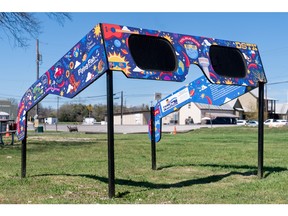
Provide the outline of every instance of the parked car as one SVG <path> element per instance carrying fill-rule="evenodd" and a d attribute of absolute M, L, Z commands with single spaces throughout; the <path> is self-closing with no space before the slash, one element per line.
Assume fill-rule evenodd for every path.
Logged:
<path fill-rule="evenodd" d="M 279 127 L 288 126 L 288 121 L 283 119 L 277 119 L 276 122 L 273 123 L 272 126 L 277 127 Z"/>
<path fill-rule="evenodd" d="M 237 125 L 244 126 L 248 125 L 247 124 L 247 120 L 237 120 Z"/>
<path fill-rule="evenodd" d="M 288 122 L 287 120 L 283 119 L 279 119 L 275 121 L 283 124 L 287 124 Z"/>
<path fill-rule="evenodd" d="M 267 119 L 264 123 L 264 125 L 268 125 L 270 127 L 279 127 L 288 126 L 288 121 L 283 119 Z"/>
<path fill-rule="evenodd" d="M 276 122 L 276 119 L 266 119 L 268 120 L 264 121 L 264 125 L 268 125 L 268 126 L 273 123 Z"/>
<path fill-rule="evenodd" d="M 255 127 L 258 126 L 258 121 L 254 120 L 248 120 L 247 122 L 247 126 L 251 126 Z"/>

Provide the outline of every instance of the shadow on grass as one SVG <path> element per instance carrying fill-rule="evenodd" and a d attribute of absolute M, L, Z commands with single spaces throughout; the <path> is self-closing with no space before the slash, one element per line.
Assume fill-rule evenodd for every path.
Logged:
<path fill-rule="evenodd" d="M 146 181 L 138 181 L 123 179 L 115 179 L 115 183 L 116 185 L 120 185 L 138 187 L 149 189 L 165 189 L 178 188 L 201 184 L 207 184 L 217 182 L 221 180 L 226 177 L 233 175 L 247 175 L 246 173 L 234 172 L 230 172 L 226 174 L 214 175 L 213 175 L 206 177 L 197 179 L 193 179 L 170 184 L 166 183 L 154 183 Z M 32 177 L 51 176 L 61 176 L 78 177 L 82 177 L 91 179 L 103 182 L 108 184 L 108 178 L 106 177 L 99 176 L 87 174 L 43 174 L 39 175 L 35 175 Z M 127 194 L 121 194 L 116 197 L 122 197 L 126 195 Z"/>
<path fill-rule="evenodd" d="M 242 174 L 247 176 L 250 175 L 257 175 L 257 170 L 259 169 L 255 166 L 243 165 L 229 165 L 211 164 L 186 164 L 184 165 L 172 165 L 162 166 L 158 168 L 157 169 L 157 170 L 161 170 L 174 167 L 180 167 L 191 166 L 210 167 L 220 168 L 229 169 L 247 169 L 250 170 Z M 265 173 L 264 178 L 268 177 L 271 174 L 276 172 L 280 173 L 278 172 L 288 171 L 288 169 L 283 167 L 264 167 L 263 169 Z M 237 171 L 236 173 L 238 173 Z"/>
<path fill-rule="evenodd" d="M 138 181 L 123 179 L 115 179 L 115 185 L 121 185 L 139 187 L 149 189 L 166 189 L 186 187 L 194 185 L 214 183 L 220 181 L 225 178 L 234 175 L 251 176 L 257 174 L 257 168 L 253 166 L 249 166 L 245 165 L 241 166 L 229 165 L 202 164 L 191 164 L 188 166 L 193 166 L 216 167 L 225 168 L 244 169 L 248 169 L 248 171 L 242 172 L 233 171 L 225 174 L 221 174 L 213 175 L 201 178 L 182 181 L 175 183 L 154 183 L 146 181 Z M 34 176 L 61 176 L 82 177 L 91 179 L 103 182 L 108 184 L 108 178 L 100 176 L 87 174 L 43 174 Z M 287 168 L 277 167 L 266 167 L 265 170 L 267 173 L 265 177 L 269 175 L 274 172 L 280 172 L 287 171 Z M 119 194 L 115 197 L 122 197 L 129 193 L 129 192 L 123 194 Z M 170 166 L 161 167 L 157 170 L 173 167 L 172 165 Z M 176 166 L 178 165 L 173 165 Z"/>

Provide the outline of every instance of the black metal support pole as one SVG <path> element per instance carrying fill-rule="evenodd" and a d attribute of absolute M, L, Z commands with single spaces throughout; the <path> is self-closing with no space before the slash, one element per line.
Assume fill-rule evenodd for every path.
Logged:
<path fill-rule="evenodd" d="M 27 145 L 26 139 L 27 141 L 26 136 L 22 141 L 21 156 L 21 178 L 25 178 L 26 176 L 26 157 L 27 159 L 26 154 L 26 143 Z"/>
<path fill-rule="evenodd" d="M 259 86 L 258 109 L 258 123 L 259 121 L 258 130 L 258 177 L 261 178 L 263 177 L 263 168 L 264 156 L 263 158 L 264 152 L 264 111 L 264 84 L 263 82 L 259 82 Z"/>
<path fill-rule="evenodd" d="M 22 140 L 21 153 L 21 178 L 25 178 L 26 176 L 26 168 L 27 154 L 26 156 L 27 148 L 27 115 L 26 118 L 26 127 L 24 139 Z"/>
<path fill-rule="evenodd" d="M 108 142 L 108 174 L 109 194 L 109 198 L 113 198 L 115 195 L 115 178 L 114 157 L 114 126 L 113 97 L 113 71 L 109 70 L 106 72 L 107 90 L 107 122 Z"/>
<path fill-rule="evenodd" d="M 156 149 L 155 134 L 155 130 L 154 117 L 155 119 L 154 112 L 154 107 L 150 107 L 150 112 L 151 128 L 151 150 L 152 166 L 152 170 L 156 170 Z"/>

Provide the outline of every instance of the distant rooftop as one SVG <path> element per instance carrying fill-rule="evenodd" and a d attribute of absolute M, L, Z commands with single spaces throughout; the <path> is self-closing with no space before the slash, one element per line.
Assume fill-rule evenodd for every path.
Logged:
<path fill-rule="evenodd" d="M 200 109 L 204 109 L 217 110 L 221 110 L 232 111 L 234 110 L 233 107 L 232 108 L 229 104 L 225 104 L 221 106 L 206 104 L 199 103 L 195 103 L 196 106 Z"/>
<path fill-rule="evenodd" d="M 0 111 L 0 116 L 9 116 L 9 114 L 5 112 Z"/>

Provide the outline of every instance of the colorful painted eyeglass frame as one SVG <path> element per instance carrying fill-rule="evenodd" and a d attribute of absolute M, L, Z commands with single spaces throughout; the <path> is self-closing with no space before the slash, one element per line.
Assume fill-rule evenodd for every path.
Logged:
<path fill-rule="evenodd" d="M 38 103 L 50 94 L 58 95 L 64 97 L 73 98 L 105 73 L 108 69 L 106 53 L 101 32 L 101 25 L 98 24 L 86 35 L 77 43 L 73 47 L 34 83 L 26 92 L 19 103 L 17 119 L 17 136 L 19 140 L 23 140 L 26 135 L 26 118 L 27 112 L 33 108 Z"/>
<path fill-rule="evenodd" d="M 154 120 L 155 142 L 159 142 L 161 138 L 162 130 L 162 118 L 178 110 L 182 107 L 191 102 L 205 104 L 216 105 L 220 106 L 252 90 L 257 87 L 252 87 L 229 85 L 217 85 L 210 83 L 204 75 L 191 82 L 187 85 L 182 87 L 171 94 L 160 100 L 156 104 L 154 108 Z M 150 139 L 152 139 L 151 122 L 148 126 L 148 134 Z"/>
<path fill-rule="evenodd" d="M 259 81 L 266 82 L 266 79 L 257 46 L 252 44 L 202 37 L 179 34 L 160 31 L 109 24 L 97 24 L 92 30 L 77 43 L 58 61 L 35 82 L 26 92 L 19 103 L 17 119 L 17 135 L 19 140 L 23 140 L 26 135 L 26 113 L 49 94 L 53 94 L 65 97 L 72 98 L 78 94 L 101 76 L 108 70 L 121 71 L 129 78 L 154 80 L 173 81 L 183 82 L 187 75 L 190 64 L 195 64 L 199 66 L 207 78 L 211 83 L 231 85 L 256 86 Z M 241 73 L 229 72 L 229 67 L 224 67 L 224 73 L 219 73 L 219 69 L 228 62 L 223 57 L 229 57 L 231 52 L 236 54 L 235 56 L 241 59 L 243 64 L 239 64 L 246 70 Z M 217 74 L 213 68 L 212 64 L 216 68 Z"/>
<path fill-rule="evenodd" d="M 191 63 L 192 64 L 198 65 L 208 79 L 211 83 L 229 85 L 257 86 L 258 81 L 266 82 L 266 78 L 258 49 L 256 44 L 210 38 L 158 31 L 110 24 L 102 24 L 103 34 L 110 70 L 116 70 L 123 71 L 128 78 L 145 79 L 153 80 L 174 81 L 183 82 L 186 77 Z M 139 47 L 139 51 L 138 56 L 141 56 L 141 50 L 145 49 L 142 57 L 150 58 L 152 63 L 158 59 L 153 59 L 153 52 L 159 52 L 157 57 L 165 61 L 167 53 L 167 47 L 161 52 L 162 46 L 155 47 L 151 38 L 160 38 L 162 42 L 166 40 L 171 46 L 175 55 L 177 67 L 173 70 L 169 71 L 153 70 L 149 70 L 139 67 L 135 62 L 137 56 L 133 55 L 132 51 Z M 143 40 L 139 39 L 140 42 L 130 43 L 131 37 L 142 36 Z M 119 63 L 122 63 L 122 67 L 118 67 Z M 238 62 L 234 68 L 235 60 Z M 224 68 L 224 73 L 220 69 Z M 171 55 L 167 59 L 171 59 Z M 142 45 L 144 42 L 146 46 Z"/>

